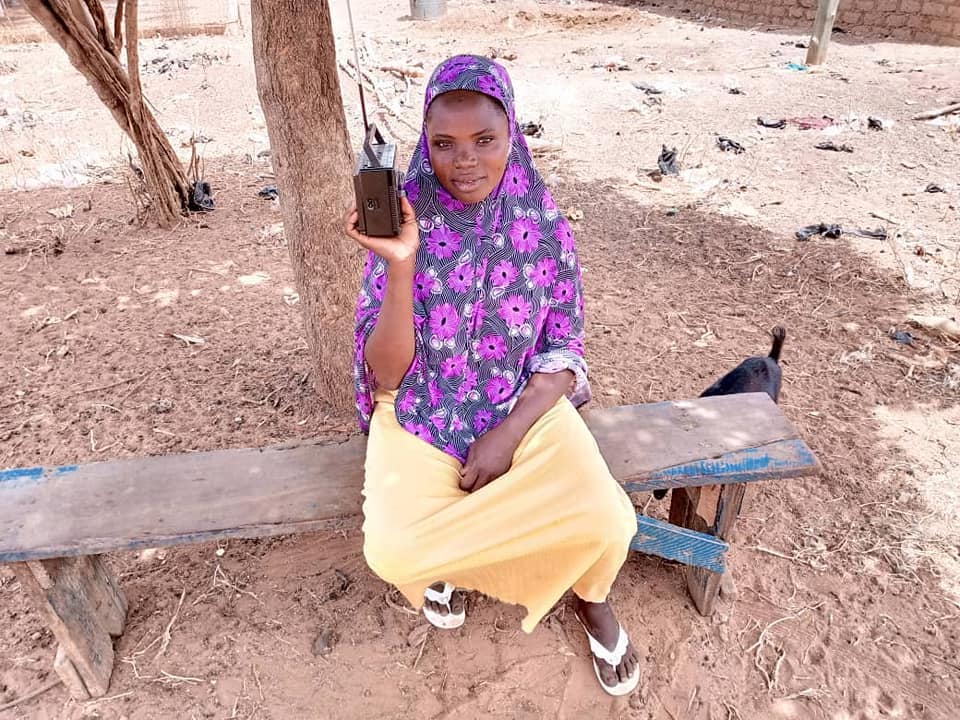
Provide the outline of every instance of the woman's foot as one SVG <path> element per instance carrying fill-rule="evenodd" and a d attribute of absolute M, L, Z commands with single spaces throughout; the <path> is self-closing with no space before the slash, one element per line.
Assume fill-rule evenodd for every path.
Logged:
<path fill-rule="evenodd" d="M 463 594 L 455 590 L 453 586 L 443 582 L 439 582 L 432 585 L 424 594 L 423 612 L 429 622 L 439 628 L 444 629 L 454 629 L 463 625 L 465 614 Z"/>
<path fill-rule="evenodd" d="M 626 694 L 634 689 L 639 680 L 639 656 L 622 629 L 609 603 L 593 603 L 577 598 L 576 613 L 579 620 L 587 632 L 607 653 L 601 653 L 591 644 L 591 651 L 594 655 L 594 664 L 600 681 L 604 686 L 605 691 L 611 694 Z M 616 664 L 611 664 L 610 659 L 616 660 Z M 622 656 L 618 657 L 621 649 Z M 618 644 L 625 647 L 618 648 Z"/>

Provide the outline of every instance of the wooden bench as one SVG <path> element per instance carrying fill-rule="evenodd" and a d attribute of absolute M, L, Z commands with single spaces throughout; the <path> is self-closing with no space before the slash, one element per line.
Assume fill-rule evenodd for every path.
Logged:
<path fill-rule="evenodd" d="M 122 634 L 127 607 L 123 594 L 99 555 L 103 553 L 231 538 L 249 538 L 320 530 L 360 513 L 365 438 L 357 437 L 341 443 L 306 442 L 280 447 L 215 451 L 46 468 L 38 467 L 0 471 L 0 563 L 13 563 L 18 578 L 59 642 L 54 668 L 74 696 L 80 699 L 107 693 L 114 659 L 112 638 Z M 630 493 L 672 488 L 670 523 L 640 514 L 633 549 L 686 564 L 688 589 L 700 613 L 713 613 L 728 548 L 727 539 L 737 518 L 747 482 L 810 475 L 819 471 L 817 460 L 776 405 L 764 394 L 745 394 L 590 411 L 586 418 L 614 475 Z"/>

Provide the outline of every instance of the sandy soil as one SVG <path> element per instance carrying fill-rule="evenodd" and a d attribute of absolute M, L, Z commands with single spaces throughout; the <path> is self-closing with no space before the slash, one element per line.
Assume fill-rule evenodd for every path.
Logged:
<path fill-rule="evenodd" d="M 382 117 L 406 149 L 415 139 L 424 79 L 404 83 L 379 67 L 432 65 L 459 50 L 500 54 L 515 79 L 522 117 L 544 123 L 538 162 L 565 209 L 583 211 L 576 225 L 588 289 L 589 351 L 599 405 L 693 397 L 742 357 L 766 351 L 770 326 L 787 326 L 782 405 L 826 466 L 822 477 L 750 488 L 731 555 L 740 596 L 706 620 L 693 611 L 678 567 L 644 555 L 629 558 L 612 597 L 644 658 L 643 682 L 632 697 L 613 701 L 597 690 L 583 635 L 564 601 L 530 637 L 518 631 L 520 610 L 471 596 L 466 627 L 447 635 L 430 629 L 363 566 L 356 523 L 333 533 L 194 546 L 110 556 L 131 605 L 108 700 L 71 702 L 61 686 L 0 716 L 14 718 L 620 718 L 708 720 L 954 718 L 960 697 L 960 409 L 958 340 L 912 326 L 910 313 L 956 316 L 960 302 L 958 124 L 911 121 L 911 114 L 956 98 L 960 73 L 955 50 L 883 43 L 845 35 L 821 71 L 793 72 L 785 64 L 804 59 L 797 33 L 704 26 L 670 9 L 594 3 L 457 3 L 438 24 L 410 24 L 397 9 L 359 0 L 366 63 L 392 113 Z M 0 47 L 0 289 L 9 319 L 0 326 L 0 467 L 259 445 L 353 431 L 353 420 L 330 414 L 310 392 L 310 368 L 277 207 L 256 195 L 272 179 L 247 36 L 143 41 L 146 91 L 175 146 L 202 133 L 207 176 L 216 190 L 218 210 L 169 232 L 140 227 L 128 185 L 127 143 L 57 46 Z M 0 567 L 0 706 L 49 681 L 55 641 L 25 600 L 10 569 Z M 820 221 L 888 231 L 888 239 L 794 239 L 796 228 Z M 756 117 L 831 117 L 838 123 L 824 130 L 759 129 Z M 682 174 L 657 181 L 649 175 L 663 143 L 680 150 Z M 334 7 L 341 51 L 348 58 L 345 12 Z M 720 152 L 717 134 L 740 141 L 744 154 Z M 854 147 L 853 154 L 815 150 L 825 140 Z M 880 132 L 866 128 L 871 114 L 893 122 Z M 645 496 L 634 499 L 653 515 L 666 509 Z M 153 642 L 170 624 L 170 642 L 162 654 Z M 914 345 L 896 343 L 890 329 L 911 332 Z M 343 87 L 355 127 L 354 88 Z M 204 338 L 190 345 L 172 334 Z"/>

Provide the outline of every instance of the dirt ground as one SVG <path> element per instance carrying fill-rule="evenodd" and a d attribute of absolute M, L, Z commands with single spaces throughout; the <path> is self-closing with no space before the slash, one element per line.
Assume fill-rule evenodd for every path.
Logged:
<path fill-rule="evenodd" d="M 898 45 L 843 35 L 822 70 L 794 72 L 786 63 L 804 60 L 797 31 L 727 28 L 670 9 L 609 3 L 456 2 L 437 24 L 411 24 L 398 8 L 357 0 L 365 60 L 391 113 L 383 120 L 409 150 L 419 118 L 424 78 L 401 81 L 381 67 L 431 67 L 455 52 L 497 53 L 513 74 L 522 118 L 543 122 L 537 163 L 576 223 L 588 296 L 588 349 L 597 403 L 607 405 L 692 397 L 746 355 L 766 352 L 770 326 L 786 325 L 783 408 L 825 465 L 821 477 L 750 487 L 730 556 L 740 595 L 708 619 L 697 615 L 686 594 L 680 567 L 644 555 L 629 557 L 612 597 L 644 660 L 642 685 L 630 698 L 611 700 L 596 687 L 585 640 L 565 601 L 528 637 L 518 630 L 520 609 L 469 597 L 467 625 L 449 634 L 431 630 L 363 566 L 357 523 L 329 533 L 152 550 L 109 557 L 131 604 L 108 697 L 88 704 L 71 701 L 61 686 L 5 712 L 0 718 L 579 718 L 666 720 L 953 720 L 960 694 L 960 340 L 911 324 L 909 314 L 957 317 L 960 304 L 960 126 L 956 117 L 920 123 L 909 116 L 960 97 L 957 49 Z M 167 232 L 138 226 L 127 164 L 128 143 L 57 46 L 27 45 L 0 47 L 0 292 L 9 318 L 0 325 L 0 468 L 257 445 L 353 431 L 353 418 L 333 416 L 310 391 L 310 367 L 277 206 L 256 193 L 272 180 L 247 35 L 143 41 L 146 92 L 176 147 L 202 133 L 207 178 L 216 190 L 217 210 Z M 0 566 L 0 706 L 50 682 L 56 642 L 26 601 L 10 569 Z M 795 239 L 798 227 L 820 222 L 887 231 L 887 240 L 854 237 Z M 827 129 L 760 129 L 756 117 L 835 119 Z M 680 177 L 651 178 L 662 143 L 679 150 Z M 345 8 L 333 8 L 342 57 L 348 58 Z M 718 149 L 718 133 L 744 145 L 742 155 Z M 852 146 L 853 153 L 814 150 L 825 140 Z M 653 515 L 666 508 L 644 495 L 634 500 Z M 343 85 L 354 127 L 354 88 Z M 890 331 L 910 332 L 913 344 L 897 343 Z M 868 129 L 867 116 L 884 118 L 884 130 Z"/>

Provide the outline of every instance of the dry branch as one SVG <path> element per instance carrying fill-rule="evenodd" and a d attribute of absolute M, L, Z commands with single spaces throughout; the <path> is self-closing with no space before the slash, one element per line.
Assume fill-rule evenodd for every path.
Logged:
<path fill-rule="evenodd" d="M 950 114 L 960 112 L 960 103 L 953 103 L 949 105 L 921 112 L 911 117 L 914 120 L 927 120 L 934 119 L 941 116 Z"/>
<path fill-rule="evenodd" d="M 81 72 L 137 148 L 151 200 L 151 210 L 162 225 L 172 224 L 189 206 L 189 185 L 184 171 L 176 154 L 156 120 L 144 104 L 139 82 L 138 56 L 136 51 L 137 27 L 135 3 L 126 9 L 127 60 L 136 60 L 128 69 L 122 67 L 117 56 L 118 50 L 107 36 L 105 16 L 99 0 L 23 0 L 27 10 L 65 51 L 74 67 Z M 88 11 L 84 2 L 97 6 L 99 10 Z M 102 34 L 95 26 L 102 21 Z M 115 19 L 115 37 L 119 21 Z"/>

